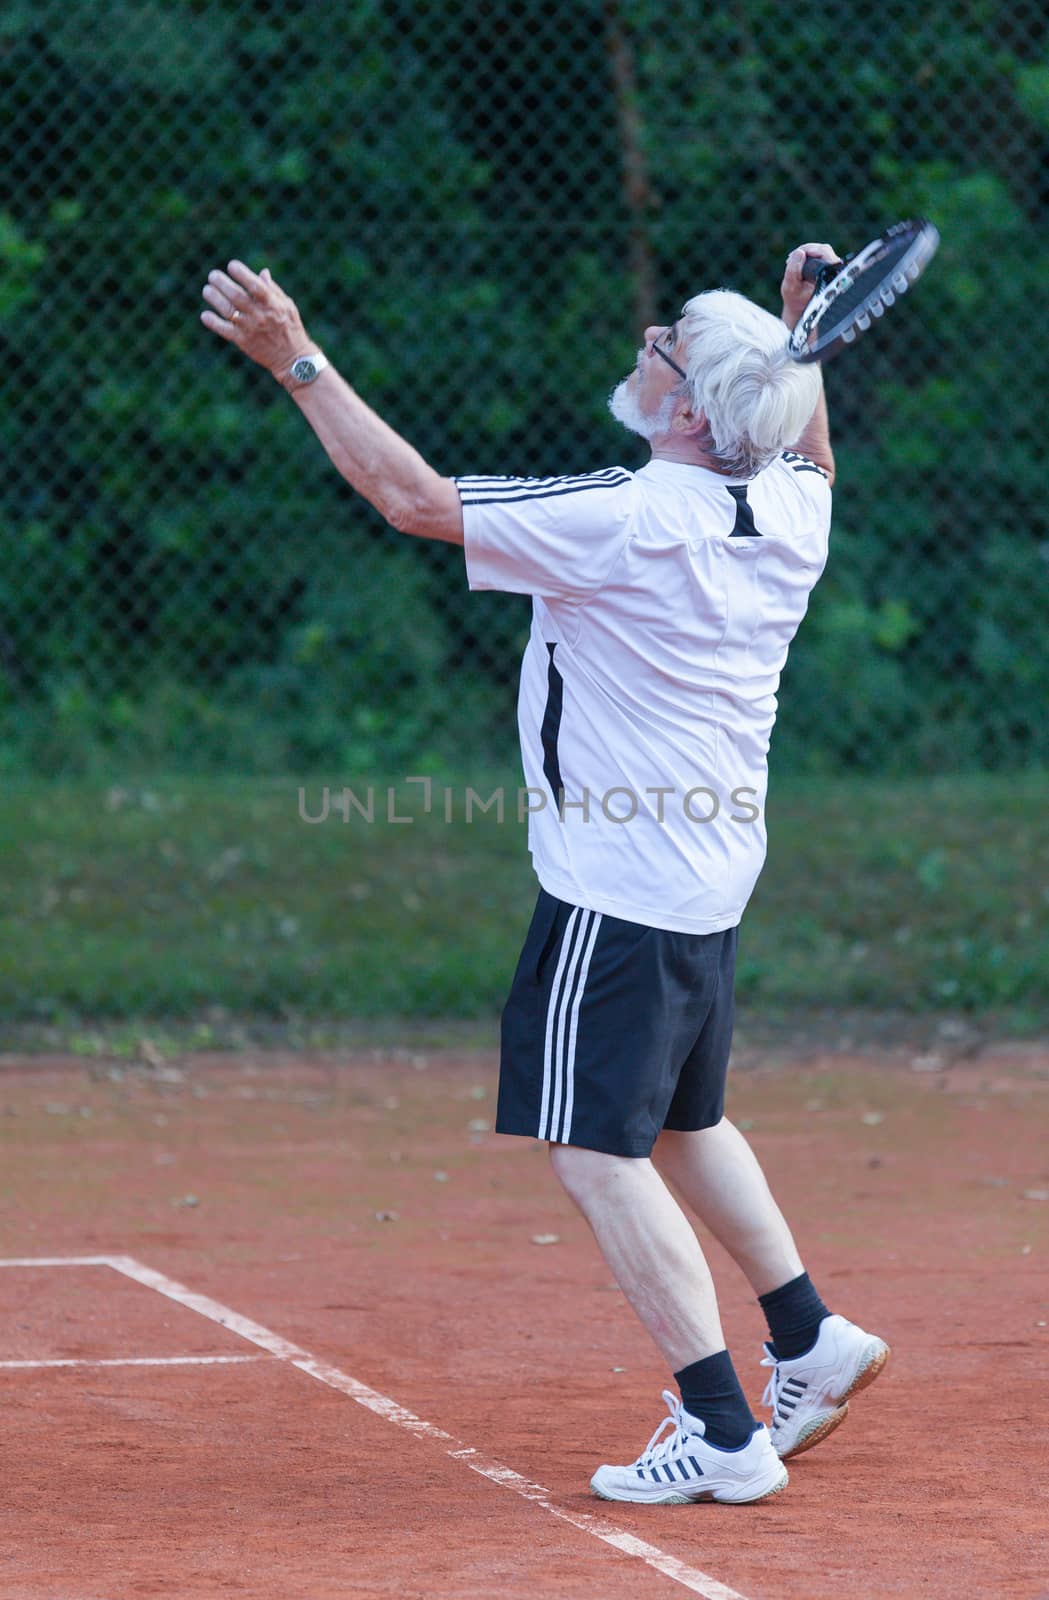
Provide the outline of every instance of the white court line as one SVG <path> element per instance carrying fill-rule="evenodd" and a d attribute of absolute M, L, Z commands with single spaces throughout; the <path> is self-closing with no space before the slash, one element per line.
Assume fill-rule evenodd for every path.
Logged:
<path fill-rule="evenodd" d="M 0 1261 L 0 1267 L 70 1266 L 105 1265 L 226 1328 L 324 1384 L 344 1394 L 386 1420 L 414 1434 L 442 1444 L 450 1458 L 457 1459 L 488 1480 L 514 1492 L 557 1517 L 660 1572 L 707 1600 L 746 1600 L 743 1595 L 714 1578 L 597 1516 L 556 1504 L 551 1491 L 460 1442 L 444 1430 L 428 1422 L 329 1363 L 319 1359 L 257 1323 L 124 1255 L 63 1258 L 14 1258 Z"/>
<path fill-rule="evenodd" d="M 10 1258 L 0 1260 L 0 1267 L 50 1267 L 111 1265 L 115 1258 L 103 1255 L 76 1257 Z"/>
<path fill-rule="evenodd" d="M 0 1369 L 77 1368 L 86 1367 L 90 1368 L 134 1366 L 182 1366 L 186 1365 L 239 1364 L 262 1361 L 266 1357 L 245 1355 L 215 1355 L 211 1356 L 187 1356 L 143 1358 L 68 1358 L 44 1360 L 0 1360 Z"/>

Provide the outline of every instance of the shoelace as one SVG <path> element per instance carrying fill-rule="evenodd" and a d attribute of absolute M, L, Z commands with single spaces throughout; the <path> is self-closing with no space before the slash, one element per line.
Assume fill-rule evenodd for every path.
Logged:
<path fill-rule="evenodd" d="M 685 1440 L 690 1433 L 702 1436 L 703 1424 L 690 1418 L 687 1425 L 683 1423 L 683 1404 L 671 1391 L 663 1390 L 662 1397 L 668 1408 L 668 1415 L 663 1418 L 644 1451 L 634 1463 L 635 1467 L 650 1468 L 674 1458 L 683 1453 Z M 671 1434 L 660 1442 L 669 1424 L 672 1428 Z"/>
<path fill-rule="evenodd" d="M 761 1360 L 762 1367 L 772 1367 L 772 1375 L 768 1381 L 762 1396 L 762 1407 L 770 1408 L 775 1412 L 778 1396 L 779 1375 L 777 1359 L 768 1353 Z"/>
<path fill-rule="evenodd" d="M 788 1419 L 808 1385 L 806 1381 L 796 1377 L 785 1379 L 781 1375 L 778 1362 L 775 1357 L 768 1353 L 762 1358 L 761 1365 L 773 1368 L 772 1374 L 767 1384 L 762 1397 L 762 1405 L 771 1409 L 774 1422 L 782 1423 Z"/>

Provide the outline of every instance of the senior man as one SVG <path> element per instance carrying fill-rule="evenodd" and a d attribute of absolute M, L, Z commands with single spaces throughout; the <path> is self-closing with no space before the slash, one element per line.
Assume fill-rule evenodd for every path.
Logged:
<path fill-rule="evenodd" d="M 826 556 L 834 466 L 819 368 L 790 361 L 785 339 L 813 292 L 801 274 L 807 256 L 838 260 L 827 244 L 807 243 L 789 254 L 782 284 L 782 321 L 736 293 L 714 289 L 690 299 L 673 325 L 647 327 L 634 370 L 611 393 L 612 415 L 651 444 L 651 460 L 637 473 L 615 467 L 560 478 L 442 477 L 366 405 L 308 337 L 295 304 L 270 276 L 235 261 L 209 274 L 203 324 L 269 371 L 289 391 L 341 475 L 402 532 L 464 545 L 470 587 L 532 594 L 534 619 L 521 673 L 519 720 L 525 779 L 535 798 L 528 839 L 541 891 L 503 1015 L 497 1131 L 548 1140 L 554 1171 L 587 1220 L 615 1277 L 674 1372 L 680 1395 L 664 1390 L 669 1413 L 634 1463 L 599 1467 L 590 1486 L 603 1498 L 653 1503 L 762 1501 L 787 1485 L 786 1459 L 821 1441 L 845 1419 L 848 1398 L 879 1375 L 889 1348 L 822 1303 L 749 1144 L 723 1114 L 738 925 L 765 857 L 766 759 L 780 673 Z M 666 1179 L 744 1271 L 767 1316 L 770 1426 L 756 1423 L 726 1349 L 713 1284 L 699 1241 Z"/>

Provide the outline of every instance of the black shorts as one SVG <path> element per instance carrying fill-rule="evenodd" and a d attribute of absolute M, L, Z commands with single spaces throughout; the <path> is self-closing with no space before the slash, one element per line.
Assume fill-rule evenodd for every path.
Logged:
<path fill-rule="evenodd" d="M 688 934 L 652 928 L 569 905 L 541 890 L 502 1019 L 501 1063 L 496 1130 L 633 1157 L 648 1157 L 662 1127 L 688 1132 L 716 1125 L 721 1120 L 734 1014 L 734 979 L 737 927 L 709 934 Z"/>

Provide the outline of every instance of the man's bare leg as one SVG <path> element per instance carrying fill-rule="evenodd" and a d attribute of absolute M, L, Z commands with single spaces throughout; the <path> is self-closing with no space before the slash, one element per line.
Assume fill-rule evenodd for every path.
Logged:
<path fill-rule="evenodd" d="M 777 1359 L 770 1390 L 772 1439 L 781 1456 L 787 1459 L 817 1444 L 835 1430 L 848 1413 L 847 1399 L 874 1380 L 884 1367 L 890 1353 L 885 1342 L 837 1316 L 830 1316 L 807 1276 L 789 1228 L 770 1191 L 757 1159 L 743 1135 L 724 1118 L 716 1127 L 694 1132 L 662 1131 L 652 1155 L 657 1166 L 742 1269 L 762 1303 Z"/>
<path fill-rule="evenodd" d="M 646 1452 L 628 1466 L 601 1465 L 590 1482 L 594 1492 L 605 1499 L 660 1503 L 706 1499 L 750 1503 L 768 1498 L 785 1487 L 788 1478 L 764 1428 L 758 1429 L 724 1344 L 713 1283 L 700 1244 L 688 1220 L 649 1159 L 619 1157 L 578 1147 L 550 1144 L 553 1170 L 586 1218 L 618 1283 L 672 1368 L 681 1392 L 681 1405 L 671 1399 L 672 1431 L 658 1430 Z"/>
<path fill-rule="evenodd" d="M 674 1184 L 691 1209 L 738 1264 L 758 1296 L 768 1294 L 805 1271 L 789 1227 L 773 1197 L 756 1156 L 739 1130 L 725 1118 L 714 1127 L 693 1132 L 661 1131 L 652 1156 L 658 1170 Z"/>
<path fill-rule="evenodd" d="M 617 1282 L 674 1371 L 725 1348 L 713 1281 L 695 1231 L 649 1159 L 616 1156 L 575 1146 L 550 1144 L 552 1168 L 588 1222 Z"/>

